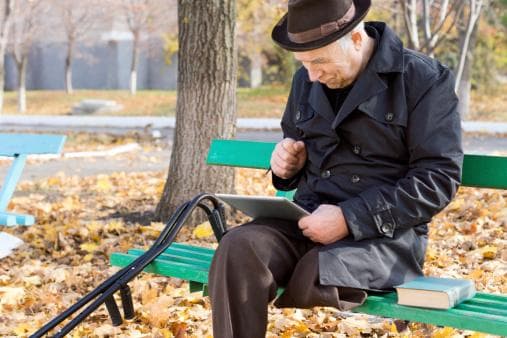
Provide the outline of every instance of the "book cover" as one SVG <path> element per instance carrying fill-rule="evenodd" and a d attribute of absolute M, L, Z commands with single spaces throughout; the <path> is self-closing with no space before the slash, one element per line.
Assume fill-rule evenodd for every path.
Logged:
<path fill-rule="evenodd" d="M 472 280 L 431 277 L 418 277 L 418 278 L 398 286 L 396 288 L 398 296 L 398 304 L 403 305 L 432 308 L 441 309 L 448 309 L 455 306 L 465 300 L 472 298 L 476 294 L 475 286 Z"/>

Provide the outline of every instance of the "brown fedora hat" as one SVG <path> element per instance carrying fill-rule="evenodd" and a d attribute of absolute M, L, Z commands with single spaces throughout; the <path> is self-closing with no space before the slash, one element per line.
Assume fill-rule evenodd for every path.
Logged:
<path fill-rule="evenodd" d="M 366 15 L 371 5 L 371 0 L 289 0 L 288 5 L 288 11 L 272 30 L 272 39 L 281 47 L 290 51 L 303 51 L 310 50 L 322 47 L 340 38 L 352 30 Z"/>

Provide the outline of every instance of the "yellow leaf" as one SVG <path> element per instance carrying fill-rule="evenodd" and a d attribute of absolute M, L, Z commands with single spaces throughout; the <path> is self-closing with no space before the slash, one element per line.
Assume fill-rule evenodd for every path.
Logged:
<path fill-rule="evenodd" d="M 37 286 L 42 284 L 41 282 L 41 278 L 38 276 L 27 276 L 22 278 L 25 283 L 29 285 L 33 285 Z"/>
<path fill-rule="evenodd" d="M 58 283 L 65 281 L 68 277 L 68 275 L 67 271 L 63 268 L 57 268 L 55 269 L 49 269 L 45 272 L 47 276 L 49 279 Z"/>
<path fill-rule="evenodd" d="M 173 338 L 174 336 L 172 332 L 167 328 L 161 328 L 163 329 L 159 329 L 159 331 L 163 336 L 165 338 Z"/>
<path fill-rule="evenodd" d="M 482 333 L 475 332 L 471 335 L 467 337 L 470 338 L 483 338 L 487 337 L 487 335 Z"/>
<path fill-rule="evenodd" d="M 213 231 L 209 222 L 204 222 L 196 227 L 193 231 L 193 236 L 198 239 L 203 239 L 209 237 L 213 235 Z"/>
<path fill-rule="evenodd" d="M 455 330 L 452 328 L 448 327 L 444 327 L 444 328 L 436 330 L 432 336 L 434 338 L 449 338 L 454 336 L 455 334 Z"/>
<path fill-rule="evenodd" d="M 115 220 L 106 224 L 105 227 L 106 231 L 111 232 L 115 231 L 118 232 L 125 229 L 125 227 L 123 223 L 119 221 Z"/>
<path fill-rule="evenodd" d="M 14 329 L 14 333 L 18 336 L 26 336 L 26 335 L 34 330 L 34 328 L 31 324 L 27 323 L 21 323 L 15 328 Z"/>
<path fill-rule="evenodd" d="M 391 324 L 389 329 L 390 333 L 394 334 L 398 334 L 399 333 L 396 326 L 394 322 L 392 323 Z"/>
<path fill-rule="evenodd" d="M 298 322 L 298 323 L 294 328 L 297 333 L 305 333 L 310 331 L 308 327 L 302 322 Z"/>
<path fill-rule="evenodd" d="M 110 181 L 108 176 L 102 175 L 101 174 L 98 178 L 96 186 L 97 190 L 104 192 L 106 192 L 112 190 L 112 186 L 113 187 Z"/>
<path fill-rule="evenodd" d="M 497 253 L 497 247 L 489 245 L 487 246 L 486 246 L 481 249 L 483 257 L 483 258 L 488 259 L 493 259 L 496 257 Z"/>
<path fill-rule="evenodd" d="M 454 199 L 449 205 L 448 204 L 447 211 L 455 211 L 460 209 L 464 206 L 465 202 L 466 201 L 462 198 L 456 198 L 458 199 Z"/>
<path fill-rule="evenodd" d="M 469 274 L 469 278 L 473 279 L 474 280 L 478 280 L 483 276 L 484 272 L 483 270 L 479 269 L 475 269 Z"/>
<path fill-rule="evenodd" d="M 88 242 L 80 245 L 80 247 L 81 249 L 90 253 L 91 253 L 97 250 L 98 246 L 96 243 L 92 242 Z"/>
<path fill-rule="evenodd" d="M 0 287 L 0 305 L 15 305 L 22 301 L 25 297 L 25 293 L 24 288 L 14 287 Z"/>
<path fill-rule="evenodd" d="M 426 259 L 429 260 L 434 260 L 436 258 L 437 254 L 437 253 L 434 249 L 430 248 L 428 248 L 426 252 Z"/>

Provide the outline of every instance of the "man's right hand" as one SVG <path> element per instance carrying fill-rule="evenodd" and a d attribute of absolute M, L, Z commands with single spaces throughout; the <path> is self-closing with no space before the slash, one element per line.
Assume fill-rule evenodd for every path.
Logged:
<path fill-rule="evenodd" d="M 287 179 L 292 177 L 302 169 L 307 159 L 307 152 L 303 141 L 296 141 L 290 138 L 285 138 L 276 145 L 271 157 L 270 163 L 272 172 L 277 176 L 283 179 Z"/>

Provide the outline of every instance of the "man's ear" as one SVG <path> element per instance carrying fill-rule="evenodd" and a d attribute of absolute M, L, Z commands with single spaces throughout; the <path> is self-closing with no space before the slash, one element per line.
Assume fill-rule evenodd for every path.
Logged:
<path fill-rule="evenodd" d="M 362 43 L 362 38 L 363 40 L 361 33 L 357 31 L 356 31 L 352 33 L 351 38 L 353 42 L 354 46 L 354 47 L 356 50 L 360 50 Z"/>

